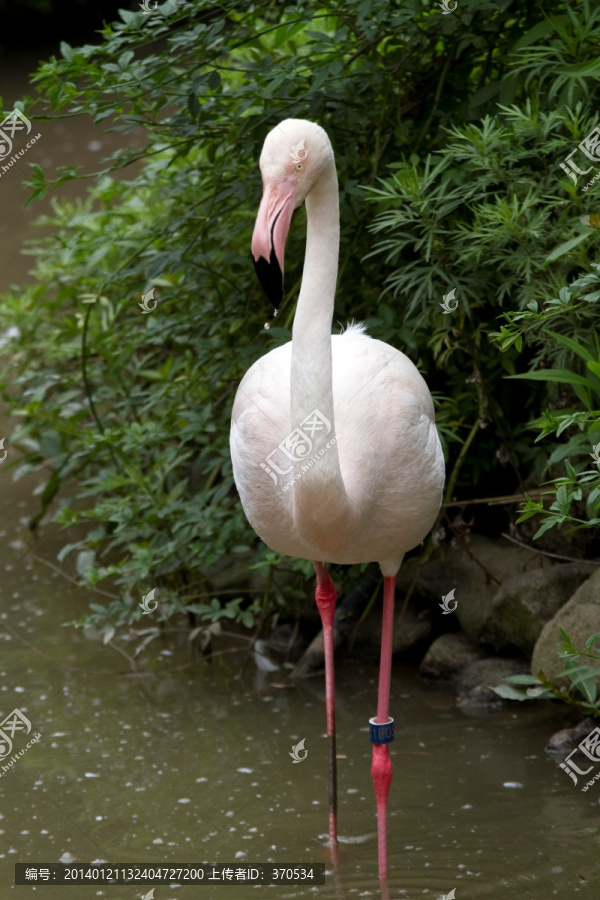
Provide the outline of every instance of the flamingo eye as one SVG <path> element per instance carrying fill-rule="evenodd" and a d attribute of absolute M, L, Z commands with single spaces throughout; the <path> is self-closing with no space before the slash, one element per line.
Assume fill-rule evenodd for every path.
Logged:
<path fill-rule="evenodd" d="M 301 171 L 303 167 L 301 162 L 298 162 L 295 166 L 295 170 L 297 171 Z"/>

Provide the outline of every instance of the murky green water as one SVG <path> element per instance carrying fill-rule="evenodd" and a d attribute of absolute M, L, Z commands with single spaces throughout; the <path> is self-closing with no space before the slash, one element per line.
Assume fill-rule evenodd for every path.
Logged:
<path fill-rule="evenodd" d="M 14 862 L 92 861 L 160 863 L 312 863 L 327 860 L 327 767 L 323 681 L 318 677 L 284 688 L 285 674 L 261 675 L 245 652 L 216 654 L 212 663 L 190 658 L 185 631 L 150 645 L 143 659 L 144 674 L 130 674 L 127 660 L 61 623 L 82 613 L 90 597 L 30 555 L 53 562 L 60 541 L 50 532 L 31 547 L 24 519 L 35 504 L 31 477 L 11 486 L 9 474 L 2 468 L 0 555 L 2 571 L 0 627 L 0 715 L 19 707 L 42 737 L 0 779 L 0 896 L 28 896 L 42 887 L 14 886 Z M 397 724 L 389 825 L 390 897 L 441 897 L 456 887 L 456 898 L 532 898 L 596 896 L 600 877 L 600 785 L 583 795 L 542 750 L 548 736 L 562 721 L 558 708 L 515 707 L 472 718 L 456 709 L 453 693 L 421 682 L 411 670 L 395 669 L 392 705 Z M 270 887 L 273 897 L 378 897 L 375 817 L 367 723 L 375 709 L 377 668 L 346 664 L 338 669 L 339 785 L 342 850 L 336 879 L 329 873 L 324 887 Z M 122 900 L 145 896 L 151 887 L 112 886 L 53 888 L 52 896 Z M 221 900 L 254 888 L 239 885 L 155 887 L 155 900 L 213 895 Z M 288 754 L 301 737 L 306 739 L 307 759 L 296 765 Z"/>
<path fill-rule="evenodd" d="M 190 656 L 185 628 L 153 643 L 142 657 L 142 674 L 132 674 L 124 657 L 62 624 L 82 614 L 91 597 L 38 559 L 54 565 L 62 539 L 50 528 L 32 545 L 26 527 L 28 515 L 37 510 L 37 481 L 28 477 L 15 484 L 6 465 L 0 467 L 0 720 L 18 707 L 42 738 L 0 776 L 0 897 L 108 898 L 122 900 L 146 897 L 150 886 L 54 887 L 14 886 L 14 862 L 56 862 L 215 863 L 241 866 L 261 862 L 303 865 L 327 861 L 327 763 L 323 680 L 319 677 L 284 687 L 285 673 L 260 674 L 244 650 L 222 642 L 211 664 Z M 543 751 L 548 736 L 565 722 L 560 707 L 512 707 L 475 718 L 456 709 L 453 692 L 420 682 L 414 671 L 395 669 L 391 709 L 396 721 L 389 827 L 389 897 L 440 899 L 454 888 L 456 900 L 540 900 L 597 897 L 600 880 L 600 783 L 584 795 Z M 325 887 L 270 886 L 270 896 L 292 898 L 379 897 L 375 811 L 367 723 L 376 710 L 376 668 L 348 664 L 338 668 L 339 827 L 343 845 L 336 874 L 328 863 Z M 14 243 L 4 246 L 2 284 L 20 280 L 29 265 L 11 251 L 25 233 L 32 211 L 21 214 L 22 191 L 15 178 L 1 180 L 2 228 Z M 60 126 L 73 129 L 73 134 L 48 128 L 38 148 L 46 156 L 64 156 L 98 137 L 73 119 Z M 256 888 L 240 884 L 155 887 L 154 899 L 245 896 Z M 294 765 L 289 751 L 303 737 L 308 757 Z M 14 752 L 27 743 L 17 735 Z"/>

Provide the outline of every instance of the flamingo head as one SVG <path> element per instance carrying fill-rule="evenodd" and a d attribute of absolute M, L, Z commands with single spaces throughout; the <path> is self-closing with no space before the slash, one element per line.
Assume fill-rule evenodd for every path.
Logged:
<path fill-rule="evenodd" d="M 263 183 L 263 194 L 252 238 L 252 254 L 257 275 L 265 293 L 276 310 L 280 307 L 283 295 L 284 251 L 293 211 L 300 206 L 317 182 L 326 166 L 333 161 L 333 150 L 325 130 L 311 121 L 296 119 L 286 119 L 274 128 L 266 137 L 260 159 L 260 166 Z"/>

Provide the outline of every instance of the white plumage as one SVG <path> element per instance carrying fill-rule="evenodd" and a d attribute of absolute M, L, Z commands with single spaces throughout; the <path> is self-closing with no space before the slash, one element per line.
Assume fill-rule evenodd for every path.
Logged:
<path fill-rule="evenodd" d="M 279 124 L 266 138 L 260 161 L 264 190 L 251 244 L 256 269 L 263 288 L 277 309 L 281 301 L 285 241 L 294 209 L 307 200 L 307 240 L 303 276 L 290 343 L 271 351 L 252 366 L 242 380 L 234 402 L 230 442 L 234 476 L 246 516 L 261 539 L 276 552 L 312 560 L 317 574 L 316 600 L 323 623 L 329 755 L 329 839 L 335 860 L 337 833 L 335 709 L 333 630 L 336 592 L 323 562 L 349 564 L 378 561 L 384 576 L 382 640 L 377 716 L 370 722 L 373 747 L 372 775 L 377 799 L 379 871 L 382 880 L 387 875 L 386 810 L 393 769 L 387 745 L 393 734 L 393 720 L 389 716 L 395 576 L 405 553 L 421 542 L 434 523 L 441 503 L 445 464 L 434 420 L 434 408 L 429 390 L 414 364 L 398 350 L 365 334 L 364 325 L 351 325 L 343 334 L 331 336 L 339 247 L 339 215 L 337 178 L 332 148 L 325 131 L 313 122 L 289 119 Z"/>
<path fill-rule="evenodd" d="M 278 474 L 277 486 L 261 466 L 291 431 L 290 376 L 293 347 L 291 342 L 259 359 L 245 375 L 234 402 L 231 443 L 235 480 L 247 518 L 258 535 L 272 549 L 286 555 L 332 563 L 380 562 L 384 575 L 396 574 L 404 553 L 416 546 L 429 531 L 439 510 L 444 467 L 431 398 L 421 374 L 404 354 L 364 334 L 362 326 L 352 326 L 344 334 L 331 336 L 333 429 L 314 443 L 305 460 L 310 461 L 323 449 L 319 444 L 333 444 L 305 471 L 306 462 L 287 461 L 282 451 L 274 456 L 294 470 L 285 476 Z M 299 516 L 295 496 L 309 491 L 315 509 L 302 507 L 306 515 Z M 329 407 L 323 396 L 305 404 L 306 413 Z M 289 488 L 295 474 L 300 477 Z M 340 472 L 335 471 L 336 456 Z"/>
<path fill-rule="evenodd" d="M 444 460 L 435 425 L 433 404 L 426 383 L 412 362 L 400 351 L 365 334 L 363 325 L 351 325 L 343 334 L 331 336 L 339 240 L 338 188 L 330 141 L 321 127 L 302 120 L 286 120 L 268 135 L 260 162 L 267 190 L 279 178 L 293 178 L 296 171 L 289 149 L 303 139 L 307 154 L 296 185 L 295 206 L 307 199 L 307 253 L 291 342 L 266 354 L 248 370 L 238 389 L 232 414 L 231 447 L 234 476 L 246 516 L 257 534 L 271 549 L 287 555 L 333 563 L 379 562 L 384 575 L 395 575 L 405 554 L 427 535 L 439 511 L 444 479 Z M 304 472 L 304 460 L 288 460 L 283 450 L 271 457 L 282 471 L 289 464 L 293 471 L 284 476 L 275 471 L 276 485 L 261 463 L 274 471 L 266 460 L 315 409 L 331 423 L 331 432 L 315 435 L 307 460 L 325 452 Z M 279 209 L 272 191 L 266 200 L 274 219 Z M 323 450 L 334 435 L 339 435 L 333 445 Z"/>

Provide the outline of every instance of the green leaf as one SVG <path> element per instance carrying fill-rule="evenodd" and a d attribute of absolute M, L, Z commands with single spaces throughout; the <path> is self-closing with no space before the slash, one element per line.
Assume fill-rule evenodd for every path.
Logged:
<path fill-rule="evenodd" d="M 511 684 L 526 685 L 534 685 L 538 686 L 542 683 L 538 677 L 532 675 L 522 674 L 519 674 L 511 676 L 506 676 L 505 681 Z"/>
<path fill-rule="evenodd" d="M 549 530 L 551 528 L 558 525 L 561 520 L 557 517 L 553 516 L 545 519 L 543 521 L 536 533 L 534 535 L 534 540 L 536 540 Z"/>
<path fill-rule="evenodd" d="M 556 368 L 558 369 L 543 369 L 512 376 L 504 376 L 509 379 L 520 379 L 551 382 L 565 383 L 575 385 L 581 385 L 595 390 L 595 384 L 589 379 L 569 370 Z"/>
<path fill-rule="evenodd" d="M 590 371 L 596 376 L 600 379 L 600 363 L 592 359 L 587 361 L 587 366 Z"/>
<path fill-rule="evenodd" d="M 127 26 L 130 22 L 137 17 L 137 12 L 135 11 L 132 12 L 124 9 L 119 9 L 118 11 L 119 15 L 123 21 Z"/>
<path fill-rule="evenodd" d="M 551 251 L 546 258 L 544 262 L 548 263 L 553 262 L 566 254 L 585 240 L 590 237 L 590 232 L 585 232 L 560 244 Z"/>
<path fill-rule="evenodd" d="M 188 109 L 193 119 L 195 119 L 200 111 L 200 105 L 197 98 L 196 93 L 192 92 L 188 94 L 187 103 Z"/>
<path fill-rule="evenodd" d="M 526 694 L 529 699 L 550 699 L 554 697 L 554 694 L 544 685 L 538 685 L 536 686 L 532 686 L 526 689 Z"/>
<path fill-rule="evenodd" d="M 556 31 L 559 26 L 563 26 L 569 23 L 569 19 L 568 15 L 562 15 L 554 16 L 549 16 L 543 21 L 539 22 L 520 37 L 518 41 L 514 44 L 513 51 L 516 53 L 532 44 L 540 42 L 544 38 Z"/>
<path fill-rule="evenodd" d="M 584 360 L 587 361 L 593 360 L 594 358 L 590 351 L 583 345 L 572 338 L 548 329 L 544 329 L 544 332 L 552 337 L 552 338 L 570 349 Z"/>
<path fill-rule="evenodd" d="M 89 571 L 94 565 L 96 553 L 92 550 L 80 550 L 77 556 L 76 565 L 77 574 L 84 579 L 89 576 Z"/>
<path fill-rule="evenodd" d="M 221 78 L 220 73 L 216 70 L 212 70 L 208 78 L 208 85 L 210 89 L 214 91 L 220 86 L 221 82 Z"/>
<path fill-rule="evenodd" d="M 587 640 L 585 645 L 586 649 L 591 649 L 596 642 L 600 640 L 600 631 L 591 635 Z"/>
<path fill-rule="evenodd" d="M 505 699 L 508 699 L 521 701 L 525 701 L 529 699 L 524 689 L 520 690 L 514 687 L 507 685 L 499 685 L 491 688 L 497 695 Z"/>

